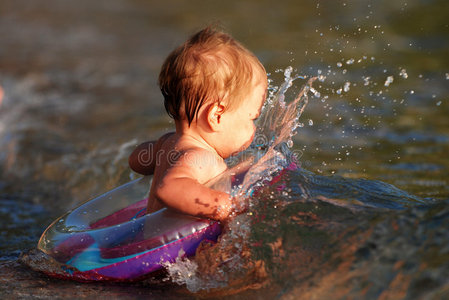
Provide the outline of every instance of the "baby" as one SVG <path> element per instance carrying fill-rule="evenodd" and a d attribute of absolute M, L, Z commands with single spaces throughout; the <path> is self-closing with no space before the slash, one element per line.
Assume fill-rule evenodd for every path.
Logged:
<path fill-rule="evenodd" d="M 252 142 L 255 132 L 254 122 L 259 116 L 266 96 L 267 78 L 264 67 L 252 53 L 227 34 L 208 27 L 198 32 L 171 53 L 164 62 L 159 77 L 159 85 L 164 98 L 164 104 L 168 114 L 175 119 L 176 131 L 162 136 L 159 140 L 146 142 L 138 146 L 129 157 L 129 165 L 136 172 L 146 175 L 154 174 L 148 205 L 148 213 L 167 207 L 186 214 L 220 220 L 225 220 L 230 214 L 235 206 L 239 206 L 239 199 L 231 198 L 229 194 L 208 188 L 204 184 L 227 169 L 224 159 L 245 150 Z"/>

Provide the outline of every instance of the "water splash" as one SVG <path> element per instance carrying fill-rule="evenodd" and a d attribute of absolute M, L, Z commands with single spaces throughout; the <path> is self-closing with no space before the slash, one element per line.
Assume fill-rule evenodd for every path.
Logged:
<path fill-rule="evenodd" d="M 408 75 L 406 69 L 401 69 L 400 74 L 399 72 L 399 76 L 400 76 L 405 79 L 409 78 L 408 77 Z"/>
<path fill-rule="evenodd" d="M 292 102 L 287 103 L 285 97 L 287 90 L 292 86 L 294 81 L 298 79 L 306 79 L 306 76 L 292 75 L 293 70 L 291 66 L 284 70 L 284 82 L 278 87 L 276 87 L 277 93 L 270 96 L 262 111 L 261 115 L 256 123 L 256 132 L 254 141 L 247 149 L 239 154 L 237 158 L 233 158 L 228 161 L 230 168 L 230 174 L 235 173 L 235 170 L 241 168 L 241 162 L 251 160 L 251 166 L 245 176 L 242 184 L 235 186 L 231 192 L 234 195 L 243 195 L 247 196 L 252 194 L 254 190 L 261 186 L 264 180 L 270 180 L 270 176 L 274 173 L 288 166 L 292 161 L 294 154 L 289 149 L 293 144 L 292 138 L 297 132 L 297 128 L 301 127 L 299 119 L 305 108 L 308 103 L 309 92 L 316 96 L 318 92 L 312 88 L 312 83 L 318 78 L 314 77 L 310 77 Z"/>

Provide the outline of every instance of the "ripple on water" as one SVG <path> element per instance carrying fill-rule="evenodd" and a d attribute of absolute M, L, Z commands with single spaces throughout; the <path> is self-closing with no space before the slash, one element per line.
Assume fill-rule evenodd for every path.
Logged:
<path fill-rule="evenodd" d="M 395 170 L 402 170 L 406 171 L 423 172 L 425 171 L 430 172 L 439 171 L 444 169 L 444 166 L 439 165 L 437 164 L 427 163 L 421 162 L 423 163 L 415 162 L 401 162 L 403 163 L 399 163 L 388 165 L 386 165 L 387 168 Z"/>
<path fill-rule="evenodd" d="M 36 242 L 47 225 L 49 225 L 53 216 L 49 216 L 47 210 L 42 206 L 27 202 L 25 199 L 19 199 L 3 196 L 0 200 L 0 226 L 2 229 L 0 235 L 0 260 L 15 260 L 23 250 L 33 248 L 36 246 Z"/>

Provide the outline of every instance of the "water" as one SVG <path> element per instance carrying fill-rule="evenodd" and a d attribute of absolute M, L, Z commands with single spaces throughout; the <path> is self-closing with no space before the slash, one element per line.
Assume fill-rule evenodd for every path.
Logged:
<path fill-rule="evenodd" d="M 318 77 L 313 86 L 316 97 L 311 95 L 289 146 L 299 159 L 302 169 L 286 170 L 275 185 L 261 188 L 251 209 L 252 214 L 234 222 L 238 235 L 219 245 L 231 250 L 219 252 L 228 265 L 214 266 L 207 254 L 219 248 L 205 249 L 196 261 L 203 278 L 193 276 L 189 287 L 204 296 L 270 299 L 327 298 L 448 298 L 448 183 L 449 167 L 448 78 L 449 62 L 447 58 L 448 11 L 446 1 L 370 1 L 344 2 L 288 1 L 274 4 L 269 1 L 181 2 L 169 7 L 159 2 L 135 1 L 79 1 L 75 4 L 47 0 L 44 6 L 22 1 L 3 1 L 0 5 L 0 85 L 5 93 L 0 105 L 0 145 L 2 228 L 0 256 L 1 294 L 18 297 L 63 297 L 68 293 L 83 297 L 190 297 L 189 291 L 177 285 L 160 286 L 150 283 L 119 285 L 89 285 L 50 279 L 19 265 L 16 260 L 20 252 L 33 248 L 46 225 L 63 212 L 90 198 L 129 180 L 132 175 L 126 165 L 127 155 L 137 143 L 160 135 L 174 127 L 164 111 L 160 94 L 155 85 L 158 70 L 167 53 L 190 33 L 210 20 L 222 20 L 229 30 L 261 59 L 275 85 L 283 81 L 284 73 L 275 70 L 293 66 L 292 73 Z M 293 100 L 304 82 L 298 79 L 285 95 L 287 102 Z M 232 260 L 236 250 L 243 260 Z"/>

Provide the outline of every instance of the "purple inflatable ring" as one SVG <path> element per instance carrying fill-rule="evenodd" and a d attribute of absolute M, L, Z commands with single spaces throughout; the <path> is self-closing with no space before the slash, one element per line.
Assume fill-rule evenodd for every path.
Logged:
<path fill-rule="evenodd" d="M 55 272 L 45 271 L 48 275 L 83 281 L 131 281 L 138 280 L 154 272 L 163 269 L 165 263 L 171 263 L 181 256 L 193 256 L 201 242 L 205 240 L 215 242 L 220 234 L 222 229 L 219 222 L 206 219 L 202 219 L 176 213 L 165 208 L 151 214 L 145 214 L 148 198 L 144 197 L 149 185 L 147 179 L 142 178 L 130 182 L 85 203 L 54 221 L 43 233 L 38 244 L 37 248 L 61 264 L 61 270 Z"/>

